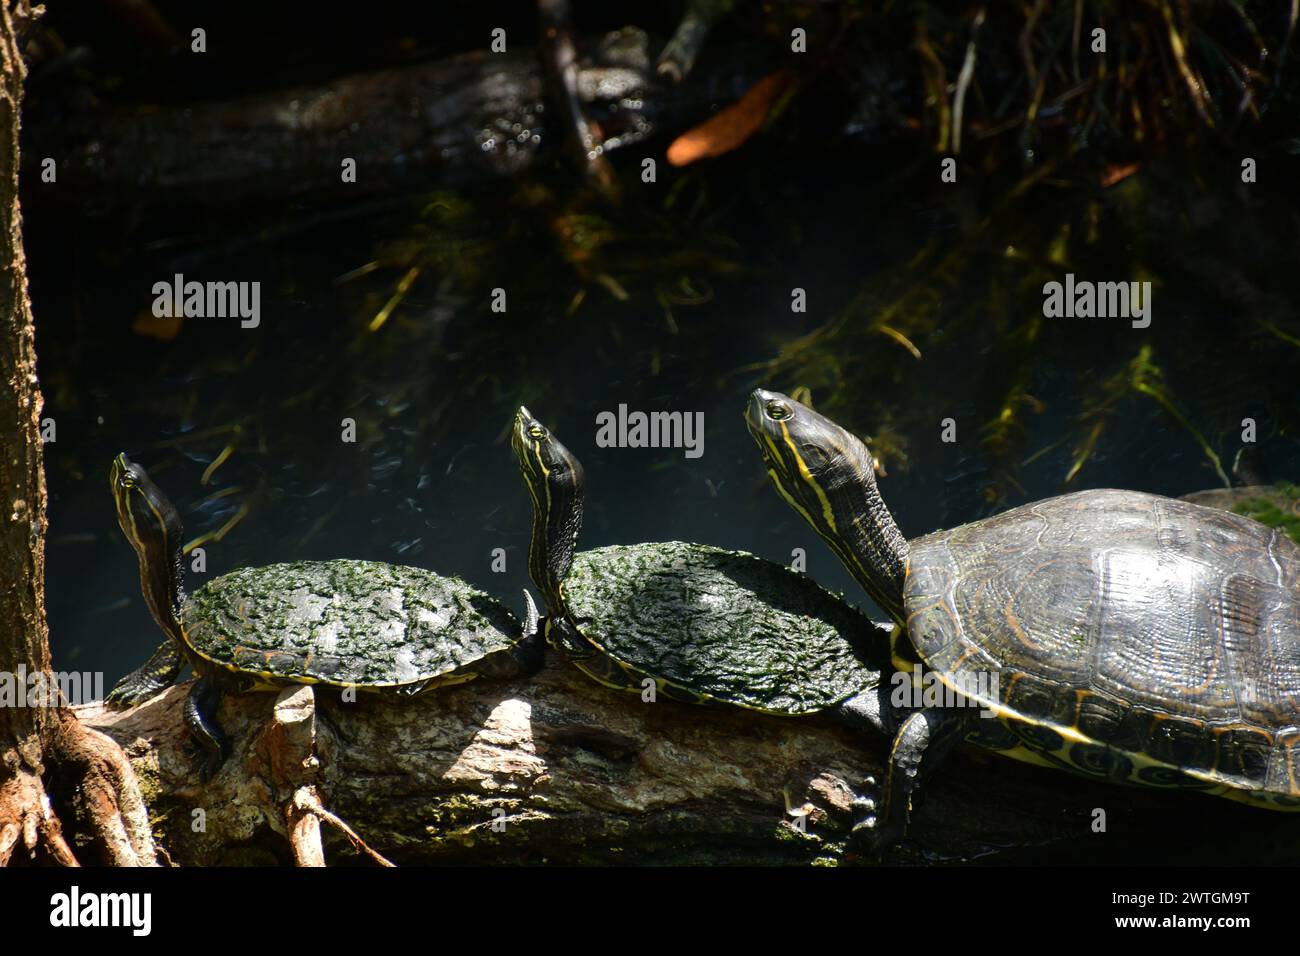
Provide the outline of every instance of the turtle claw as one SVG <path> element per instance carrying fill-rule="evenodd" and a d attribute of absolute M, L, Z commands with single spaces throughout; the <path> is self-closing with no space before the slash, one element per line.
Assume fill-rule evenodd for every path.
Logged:
<path fill-rule="evenodd" d="M 862 856 L 871 861 L 879 861 L 892 842 L 880 828 L 878 819 L 874 814 L 855 823 L 850 835 L 849 846 Z"/>
<path fill-rule="evenodd" d="M 871 862 L 880 862 L 892 846 L 897 843 L 902 834 L 898 831 L 897 827 L 891 827 L 880 818 L 876 801 L 870 798 L 860 798 L 853 803 L 855 811 L 862 813 L 855 821 L 851 830 L 848 844 L 849 848 Z"/>
<path fill-rule="evenodd" d="M 849 838 L 849 848 L 871 860 L 879 860 L 887 848 L 896 841 L 898 834 L 890 833 L 888 827 L 882 825 L 880 814 L 881 800 L 874 777 L 866 777 L 860 791 L 850 803 L 854 818 Z"/>
<path fill-rule="evenodd" d="M 199 751 L 196 758 L 196 770 L 200 781 L 204 784 L 208 784 L 215 778 L 230 755 L 232 749 L 228 739 L 223 737 L 215 748 L 211 748 L 204 743 L 199 742 Z"/>
<path fill-rule="evenodd" d="M 198 765 L 198 775 L 202 783 L 207 784 L 216 776 L 224 762 L 226 755 L 221 752 L 213 752 L 203 751 L 200 755 Z"/>
<path fill-rule="evenodd" d="M 874 842 L 875 835 L 878 831 L 878 819 L 873 813 L 862 816 L 853 826 L 852 831 L 855 841 L 860 842 L 867 841 Z"/>
<path fill-rule="evenodd" d="M 853 795 L 852 805 L 854 809 L 874 809 L 877 804 L 876 796 L 878 795 L 879 788 L 876 778 L 872 776 L 866 776 L 861 782 Z"/>
<path fill-rule="evenodd" d="M 175 682 L 183 664 L 183 658 L 174 641 L 169 638 L 160 645 L 143 665 L 121 678 L 104 698 L 104 704 L 112 708 L 124 709 L 142 703 L 160 693 Z"/>
<path fill-rule="evenodd" d="M 120 684 L 112 689 L 104 698 L 104 703 L 107 707 L 115 709 L 127 709 L 149 699 L 153 693 L 152 689 L 144 692 L 137 689 L 124 687 Z"/>

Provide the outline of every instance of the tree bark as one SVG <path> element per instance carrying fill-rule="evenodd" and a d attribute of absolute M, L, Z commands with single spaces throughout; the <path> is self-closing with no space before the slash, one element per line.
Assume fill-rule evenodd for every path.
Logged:
<path fill-rule="evenodd" d="M 773 864 L 869 862 L 846 848 L 852 792 L 867 776 L 880 780 L 889 742 L 818 718 L 778 718 L 730 708 L 696 707 L 665 700 L 645 704 L 638 695 L 602 688 L 555 659 L 531 680 L 498 683 L 482 680 L 404 700 L 364 694 L 349 704 L 334 690 L 303 688 L 229 696 L 219 715 L 234 744 L 234 754 L 210 784 L 201 786 L 180 711 L 188 686 L 178 686 L 130 711 L 110 712 L 95 704 L 81 709 L 83 719 L 122 743 L 143 782 L 159 839 L 175 863 L 187 865 L 314 862 L 313 841 L 295 836 L 315 825 L 304 817 L 302 793 L 314 795 L 376 851 L 397 864 L 462 863 L 646 864 Z M 1182 826 L 1204 827 L 1205 812 L 1226 814 L 1241 835 L 1277 824 L 1281 815 L 1235 807 L 1226 801 L 1108 786 L 974 752 L 953 757 L 932 780 L 928 800 L 914 815 L 910 840 L 885 858 L 891 862 L 1080 858 L 1105 843 L 1159 859 L 1162 847 L 1188 847 Z M 325 856 L 335 864 L 363 859 L 333 827 L 325 826 Z M 1095 831 L 1096 808 L 1107 810 L 1112 837 Z"/>
<path fill-rule="evenodd" d="M 44 542 L 46 530 L 46 494 L 40 426 L 42 399 L 36 372 L 35 336 L 28 290 L 18 189 L 20 113 L 25 72 L 16 29 L 32 18 L 28 3 L 0 4 L 0 372 L 0 588 L 0 671 L 23 696 L 0 707 L 0 863 L 49 860 L 69 866 L 78 862 L 56 808 L 77 814 L 85 829 L 86 842 L 101 859 L 118 864 L 152 863 L 153 852 L 144 805 L 129 766 L 119 748 L 103 735 L 84 728 L 51 690 L 56 686 L 52 676 L 44 598 Z"/>

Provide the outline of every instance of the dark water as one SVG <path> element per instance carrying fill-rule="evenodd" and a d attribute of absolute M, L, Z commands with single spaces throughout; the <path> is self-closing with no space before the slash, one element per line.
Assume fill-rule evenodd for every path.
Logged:
<path fill-rule="evenodd" d="M 58 441 L 47 446 L 50 501 L 48 588 L 52 647 L 61 667 L 104 671 L 109 684 L 141 658 L 159 637 L 140 597 L 133 555 L 117 528 L 104 476 L 119 450 L 141 462 L 177 504 L 191 539 L 241 518 L 220 541 L 207 542 L 208 578 L 236 566 L 343 556 L 415 564 L 459 575 L 518 604 L 530 511 L 504 435 L 517 404 L 527 403 L 585 463 L 590 484 L 584 545 L 679 538 L 749 550 L 782 562 L 805 547 L 812 577 L 858 601 L 861 593 L 836 560 L 767 486 L 740 414 L 749 388 L 807 386 L 819 408 L 875 441 L 886 498 L 909 536 L 1064 491 L 1107 485 L 1175 495 L 1222 483 L 1200 442 L 1231 466 L 1245 417 L 1257 420 L 1260 456 L 1274 478 L 1300 479 L 1300 320 L 1296 314 L 1300 145 L 1280 103 L 1247 145 L 1149 149 L 1136 176 L 1103 190 L 1098 156 L 1060 165 L 1014 199 L 1023 177 L 1043 171 L 970 149 L 957 185 L 939 184 L 932 151 L 921 139 L 845 131 L 838 89 L 812 86 L 777 127 L 736 153 L 640 184 L 634 161 L 663 151 L 661 139 L 618 159 L 629 201 L 617 212 L 580 198 L 572 180 L 552 170 L 459 193 L 429 191 L 357 201 L 239 203 L 236 196 L 151 201 L 26 183 L 29 258 L 46 413 L 57 422 Z M 102 11 L 49 19 L 67 43 L 91 48 L 103 99 L 181 104 L 287 86 L 471 48 L 497 24 L 526 47 L 535 25 L 533 10 L 455 1 L 434 30 L 400 4 L 340 29 L 328 16 L 304 20 L 291 8 L 269 10 L 257 32 L 220 3 L 195 6 L 213 41 L 207 57 L 145 56 Z M 260 281 L 262 325 L 245 330 L 233 319 L 188 319 L 175 339 L 161 342 L 131 329 L 153 302 L 152 285 L 180 272 L 190 279 Z M 1094 280 L 1150 279 L 1156 284 L 1152 327 L 1138 331 L 1120 319 L 1042 319 L 1042 285 L 1069 272 Z M 704 457 L 671 450 L 595 448 L 595 415 L 619 407 L 704 413 Z M 31 126 L 63 115 L 59 79 L 37 71 L 31 82 Z M 412 264 L 420 274 L 382 329 L 365 330 Z M 582 28 L 594 34 L 623 25 L 621 10 L 583 10 Z M 641 27 L 665 35 L 675 10 L 639 11 Z M 1145 350 L 1152 373 L 1137 390 L 1126 371 Z M 1259 184 L 1238 181 L 1244 151 L 1260 162 Z M 790 312 L 791 288 L 807 290 L 807 313 Z M 356 419 L 359 441 L 340 442 L 343 418 Z M 505 315 L 487 307 L 496 287 L 508 291 Z M 507 549 L 507 572 L 490 571 L 494 548 Z M 941 421 L 956 421 L 957 442 L 940 442 Z M 835 329 L 791 355 L 802 335 Z M 375 270 L 345 283 L 339 278 L 377 261 Z M 228 452 L 205 486 L 204 469 Z"/>
<path fill-rule="evenodd" d="M 1271 479 L 1300 479 L 1300 230 L 1296 141 L 1275 138 L 1260 145 L 1261 183 L 1239 183 L 1239 152 L 1212 147 L 1146 156 L 1137 175 L 1103 190 L 1096 164 L 1065 165 L 1017 199 L 1008 198 L 1027 169 L 964 170 L 959 185 L 939 184 L 927 145 L 914 141 L 810 143 L 786 130 L 720 160 L 641 186 L 624 159 L 629 201 L 617 213 L 578 198 L 571 180 L 553 171 L 455 194 L 430 190 L 360 203 L 120 203 L 27 197 L 29 257 L 46 412 L 58 425 L 46 457 L 50 491 L 47 589 L 52 648 L 58 669 L 104 672 L 106 687 L 145 658 L 161 638 L 140 596 L 135 557 L 117 527 L 106 478 L 111 457 L 123 450 L 146 467 L 182 513 L 188 539 L 229 529 L 206 545 L 208 572 L 188 579 L 190 590 L 233 567 L 344 557 L 409 564 L 458 575 L 520 608 L 531 510 L 505 436 L 521 402 L 549 424 L 587 467 L 588 497 L 583 546 L 680 539 L 744 550 L 785 563 L 802 547 L 810 576 L 877 615 L 836 559 L 769 487 L 741 415 L 752 387 L 809 388 L 816 406 L 872 440 L 887 473 L 880 487 L 909 538 L 1065 491 L 1111 486 L 1174 495 L 1219 485 L 1241 446 L 1242 419 L 1256 421 L 1259 456 Z M 242 330 L 237 319 L 190 319 L 166 342 L 132 328 L 153 303 L 152 285 L 182 272 L 188 279 L 261 282 L 261 326 Z M 1151 328 L 1135 329 L 1124 319 L 1044 319 L 1042 285 L 1070 273 L 1099 282 L 1149 278 L 1155 285 Z M 704 456 L 689 460 L 680 449 L 598 449 L 595 416 L 619 407 L 704 413 Z M 412 266 L 420 272 L 386 324 L 367 329 Z M 791 313 L 792 288 L 807 290 L 808 311 Z M 356 420 L 358 441 L 340 441 L 342 419 Z M 496 287 L 508 294 L 504 315 L 488 307 Z M 957 441 L 941 441 L 944 420 L 955 421 Z M 504 573 L 491 569 L 497 548 L 508 555 Z M 1177 846 L 1177 817 L 1159 843 Z"/>
<path fill-rule="evenodd" d="M 1058 232 L 1098 197 L 1083 181 L 1047 202 L 1025 203 L 981 233 L 966 222 L 983 197 L 933 188 L 899 193 L 893 155 L 865 152 L 793 177 L 740 157 L 693 185 L 708 210 L 671 236 L 683 248 L 721 249 L 731 272 L 709 259 L 656 274 L 662 239 L 632 235 L 622 277 L 630 297 L 621 303 L 564 262 L 545 214 L 518 211 L 504 186 L 440 200 L 461 211 L 428 213 L 422 196 L 352 213 L 293 206 L 247 210 L 247 232 L 233 232 L 231 211 L 181 210 L 138 224 L 74 220 L 72 212 L 40 208 L 33 217 L 32 274 L 47 411 L 59 429 L 47 457 L 50 479 L 49 599 L 52 647 L 61 667 L 104 671 L 109 684 L 143 657 L 159 638 L 138 591 L 134 556 L 117 529 L 105 477 L 111 456 L 123 450 L 145 465 L 182 511 L 188 539 L 221 528 L 243 507 L 247 512 L 220 541 L 207 542 L 208 576 L 190 576 L 189 587 L 236 566 L 343 556 L 412 564 L 458 575 L 519 605 L 530 512 L 504 433 L 521 402 L 554 428 L 588 468 L 587 546 L 672 538 L 713 543 L 788 562 L 792 548 L 806 548 L 812 577 L 865 602 L 837 561 L 767 486 L 740 414 L 750 387 L 808 385 L 821 408 L 871 436 L 889 472 L 881 486 L 905 533 L 916 535 L 1069 489 L 1118 486 L 1174 495 L 1220 484 L 1191 427 L 1231 466 L 1244 416 L 1256 418 L 1263 458 L 1276 477 L 1300 476 L 1295 417 L 1300 350 L 1264 329 L 1262 321 L 1300 333 L 1295 316 L 1268 312 L 1294 300 L 1294 224 L 1265 191 L 1200 195 L 1204 224 L 1188 222 L 1173 163 L 1141 176 L 1143 215 L 1123 212 L 1124 183 L 1102 199 L 1103 238 L 1125 237 L 1125 245 L 1072 243 L 1070 268 L 1082 277 L 1127 278 L 1138 263 L 1157 279 L 1151 328 L 1139 331 L 1120 319 L 1042 319 L 1039 273 L 1059 276 L 1067 269 L 1017 261 L 1006 245 Z M 242 330 L 236 319 L 189 319 L 168 343 L 131 332 L 132 321 L 153 302 L 151 286 L 178 271 L 189 277 L 261 281 L 262 325 Z M 632 409 L 704 412 L 704 456 L 689 460 L 680 449 L 597 449 L 595 416 L 622 403 Z M 1074 482 L 1063 481 L 1110 378 L 1147 345 L 1184 425 L 1152 397 L 1129 390 L 1115 404 Z M 398 265 L 340 285 L 334 281 L 395 243 L 433 250 L 409 296 L 376 333 L 365 328 L 405 270 Z M 794 364 L 746 371 L 852 307 L 842 332 Z M 1015 407 L 1019 431 L 1003 447 L 988 432 L 1016 381 L 1030 398 Z M 903 295 L 913 297 L 889 320 L 922 350 L 920 361 L 869 322 Z M 663 309 L 656 298 L 685 274 L 706 302 Z M 908 264 L 927 244 L 941 256 L 966 249 L 940 276 Z M 1234 220 L 1262 221 L 1264 239 L 1235 245 Z M 791 314 L 790 289 L 808 290 L 809 312 Z M 488 310 L 490 289 L 507 289 L 507 313 Z M 200 477 L 228 444 L 234 449 L 204 487 Z M 339 440 L 344 417 L 359 423 L 356 444 Z M 956 420 L 957 442 L 940 442 L 941 420 Z M 493 549 L 507 550 L 507 572 L 491 571 Z M 566 311 L 584 285 L 589 293 L 574 314 Z"/>

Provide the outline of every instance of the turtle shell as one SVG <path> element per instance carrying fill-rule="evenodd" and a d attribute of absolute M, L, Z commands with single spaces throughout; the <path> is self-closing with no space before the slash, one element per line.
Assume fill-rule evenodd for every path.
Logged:
<path fill-rule="evenodd" d="M 202 586 L 183 604 L 179 620 L 195 652 L 227 670 L 275 681 L 415 689 L 467 667 L 492 652 L 512 646 L 522 638 L 521 624 L 503 604 L 458 579 L 415 568 L 352 560 L 279 564 L 235 570 Z"/>
<path fill-rule="evenodd" d="M 1003 718 L 1025 746 L 1054 762 L 1093 775 L 1142 783 L 1240 791 L 1283 807 L 1300 803 L 1300 547 L 1282 532 L 1229 512 L 1136 492 L 1098 489 L 1041 501 L 911 543 L 904 599 L 908 634 L 918 654 L 946 685 Z"/>
<path fill-rule="evenodd" d="M 1287 482 L 1280 482 L 1276 484 L 1212 489 L 1182 496 L 1182 500 L 1243 514 L 1268 526 L 1282 529 L 1294 540 L 1300 543 L 1300 486 Z"/>
<path fill-rule="evenodd" d="M 783 566 L 751 555 L 701 545 L 670 542 L 603 547 L 578 554 L 564 586 L 568 607 L 584 635 L 617 663 L 703 698 L 785 715 L 811 714 L 835 705 L 879 681 L 881 640 L 874 624 L 859 612 L 806 577 Z"/>

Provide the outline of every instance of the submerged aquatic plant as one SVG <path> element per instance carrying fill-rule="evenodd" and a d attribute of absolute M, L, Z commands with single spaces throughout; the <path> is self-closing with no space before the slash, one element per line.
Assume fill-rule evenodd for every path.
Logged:
<path fill-rule="evenodd" d="M 895 18 L 911 21 L 924 92 L 924 115 L 937 152 L 959 154 L 963 145 L 1015 132 L 1017 148 L 1029 158 L 1038 152 L 1048 131 L 1062 128 L 1076 143 L 1170 140 L 1177 130 L 1234 128 L 1245 119 L 1258 120 L 1276 96 L 1300 14 L 1298 4 L 1214 0 L 1192 3 L 1163 0 L 1117 3 L 1106 0 L 1034 0 L 1017 4 L 979 4 L 956 14 L 944 3 L 917 3 L 895 9 Z"/>
<path fill-rule="evenodd" d="M 1166 384 L 1162 370 L 1153 360 L 1152 345 L 1144 344 L 1127 364 L 1106 380 L 1101 386 L 1100 399 L 1082 415 L 1080 421 L 1084 434 L 1075 447 L 1070 468 L 1064 479 L 1066 484 L 1071 483 L 1095 452 L 1107 422 L 1116 413 L 1125 398 L 1136 393 L 1154 401 L 1191 435 L 1225 487 L 1231 484 L 1218 455 L 1207 440 L 1175 402 Z"/>

